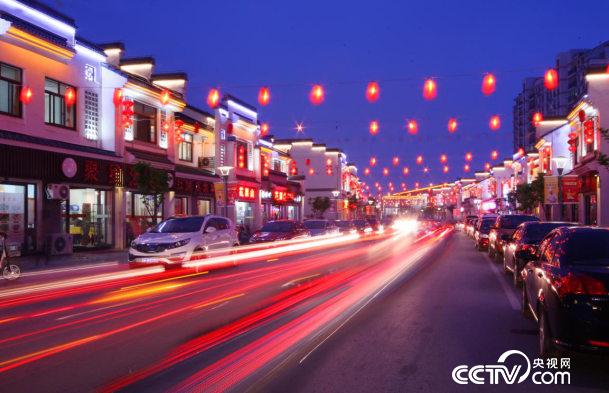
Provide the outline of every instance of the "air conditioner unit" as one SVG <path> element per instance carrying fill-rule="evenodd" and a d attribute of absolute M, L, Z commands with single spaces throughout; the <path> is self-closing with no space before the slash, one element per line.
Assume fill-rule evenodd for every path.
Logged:
<path fill-rule="evenodd" d="M 70 189 L 68 185 L 62 184 L 48 184 L 46 190 L 46 194 L 48 199 L 59 200 L 64 200 L 68 199 Z"/>
<path fill-rule="evenodd" d="M 47 240 L 47 255 L 61 255 L 72 254 L 73 250 L 73 244 L 72 235 L 65 233 L 57 233 L 48 235 Z"/>
<path fill-rule="evenodd" d="M 198 164 L 199 164 L 199 168 L 213 172 L 215 168 L 215 161 L 214 157 L 199 157 Z"/>

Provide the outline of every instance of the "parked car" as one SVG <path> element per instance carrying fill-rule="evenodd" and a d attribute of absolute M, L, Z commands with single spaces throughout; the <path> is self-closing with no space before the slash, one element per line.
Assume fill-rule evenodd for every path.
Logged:
<path fill-rule="evenodd" d="M 349 220 L 337 220 L 336 219 L 335 224 L 338 228 L 339 232 L 345 234 L 349 234 L 356 233 L 357 229 L 353 221 Z"/>
<path fill-rule="evenodd" d="M 367 220 L 362 219 L 358 219 L 353 221 L 353 223 L 356 228 L 357 232 L 363 235 L 373 234 L 373 229 L 372 227 Z"/>
<path fill-rule="evenodd" d="M 375 217 L 371 217 L 366 220 L 374 232 L 382 232 L 384 231 L 384 227 L 380 221 Z"/>
<path fill-rule="evenodd" d="M 504 243 L 509 240 L 519 225 L 524 222 L 539 221 L 539 217 L 528 215 L 508 214 L 498 216 L 489 234 L 489 240 L 488 253 L 491 258 L 499 261 L 499 259 L 503 254 Z"/>
<path fill-rule="evenodd" d="M 309 231 L 312 236 L 319 236 L 328 235 L 339 234 L 339 229 L 333 221 L 329 220 L 315 219 L 305 220 L 303 224 Z"/>
<path fill-rule="evenodd" d="M 490 230 L 495 221 L 495 218 L 483 218 L 478 221 L 475 231 L 474 235 L 475 245 L 476 249 L 480 251 L 483 250 L 487 250 Z"/>
<path fill-rule="evenodd" d="M 264 226 L 254 233 L 250 239 L 250 243 L 259 243 L 293 239 L 311 237 L 309 230 L 300 222 L 293 220 L 277 220 L 267 222 Z"/>
<path fill-rule="evenodd" d="M 468 215 L 459 222 L 456 225 L 456 229 L 461 231 L 465 232 L 466 226 L 468 224 L 468 220 L 473 219 L 478 217 L 474 215 Z"/>
<path fill-rule="evenodd" d="M 533 222 L 521 223 L 510 239 L 506 241 L 503 257 L 504 272 L 512 274 L 514 285 L 519 286 L 521 283 L 521 271 L 526 263 L 536 258 L 538 246 L 541 241 L 548 233 L 557 228 L 565 226 L 572 226 L 572 223 L 564 222 Z"/>
<path fill-rule="evenodd" d="M 160 264 L 170 267 L 178 267 L 184 262 L 203 255 L 205 251 L 210 250 L 230 247 L 239 245 L 236 229 L 231 220 L 223 217 L 211 215 L 203 216 L 173 217 L 163 221 L 145 233 L 141 234 L 131 243 L 129 251 L 129 263 L 131 267 Z"/>
<path fill-rule="evenodd" d="M 538 258 L 527 263 L 523 269 L 522 308 L 525 315 L 532 316 L 537 320 L 539 333 L 539 351 L 542 356 L 551 355 L 556 348 L 562 348 L 600 352 L 609 352 L 609 229 L 593 227 L 562 227 L 554 230 L 547 235 L 540 244 Z"/>
<path fill-rule="evenodd" d="M 475 218 L 468 219 L 466 223 L 465 230 L 466 234 L 471 237 L 473 238 L 474 234 L 474 230 L 477 224 L 479 219 L 478 217 L 473 217 Z"/>

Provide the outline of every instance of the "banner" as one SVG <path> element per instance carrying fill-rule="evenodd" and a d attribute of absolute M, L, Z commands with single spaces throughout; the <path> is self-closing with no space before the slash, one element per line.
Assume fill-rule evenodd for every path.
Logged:
<path fill-rule="evenodd" d="M 563 203 L 570 204 L 579 202 L 579 195 L 581 188 L 581 182 L 578 176 L 564 176 L 561 178 L 562 198 Z"/>
<path fill-rule="evenodd" d="M 558 204 L 558 178 L 555 176 L 544 176 L 544 204 Z"/>

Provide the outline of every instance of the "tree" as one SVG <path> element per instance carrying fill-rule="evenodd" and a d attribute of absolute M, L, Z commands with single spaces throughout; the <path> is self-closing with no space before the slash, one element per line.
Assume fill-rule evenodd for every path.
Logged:
<path fill-rule="evenodd" d="M 320 197 L 318 196 L 313 199 L 311 203 L 312 208 L 315 213 L 316 213 L 318 217 L 322 217 L 326 210 L 330 209 L 331 202 L 329 198 L 327 197 Z"/>
<path fill-rule="evenodd" d="M 521 210 L 527 213 L 531 213 L 538 205 L 543 204 L 544 198 L 544 179 L 543 174 L 539 174 L 531 183 L 518 185 L 513 193 L 508 198 L 510 202 L 514 201 L 517 202 L 519 210 Z"/>
<path fill-rule="evenodd" d="M 167 172 L 159 169 L 153 168 L 149 163 L 143 162 L 139 162 L 133 166 L 136 174 L 137 189 L 138 193 L 142 194 L 141 199 L 144 206 L 150 218 L 152 223 L 156 223 L 159 211 L 162 207 L 164 202 L 165 193 L 169 191 L 168 178 Z"/>

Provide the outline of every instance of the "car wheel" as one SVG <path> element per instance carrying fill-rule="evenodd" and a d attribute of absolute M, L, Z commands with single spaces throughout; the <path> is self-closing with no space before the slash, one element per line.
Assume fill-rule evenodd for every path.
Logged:
<path fill-rule="evenodd" d="M 554 346 L 552 342 L 551 334 L 547 317 L 545 310 L 541 310 L 539 314 L 539 319 L 538 323 L 539 327 L 539 353 L 540 357 L 549 357 L 555 355 L 556 351 Z"/>
<path fill-rule="evenodd" d="M 524 317 L 531 320 L 532 316 L 531 311 L 529 305 L 528 297 L 525 285 L 522 285 L 521 298 L 522 296 L 521 303 L 521 311 Z"/>

